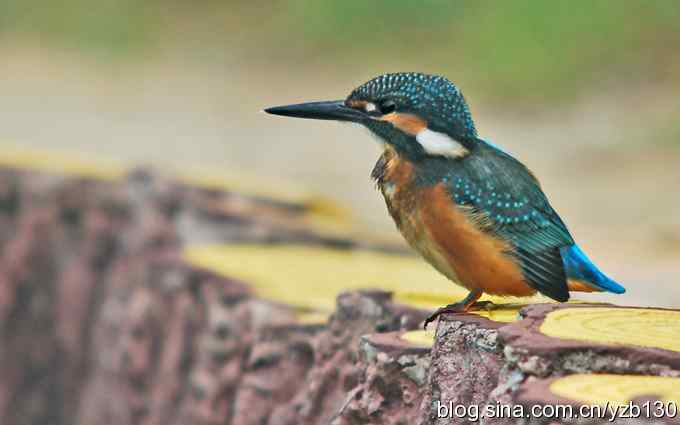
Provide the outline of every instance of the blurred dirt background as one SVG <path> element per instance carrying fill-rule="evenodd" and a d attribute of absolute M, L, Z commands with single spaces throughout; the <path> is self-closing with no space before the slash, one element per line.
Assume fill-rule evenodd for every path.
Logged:
<path fill-rule="evenodd" d="M 222 170 L 296 183 L 347 203 L 367 227 L 392 235 L 396 232 L 368 176 L 380 148 L 366 132 L 349 126 L 272 118 L 259 113 L 263 107 L 306 100 L 342 98 L 356 85 L 384 72 L 419 71 L 444 74 L 461 87 L 470 104 L 481 134 L 512 152 L 530 166 L 541 179 L 550 198 L 590 257 L 628 288 L 626 296 L 588 298 L 637 305 L 680 306 L 680 232 L 680 54 L 680 5 L 673 1 L 568 2 L 559 4 L 538 2 L 432 1 L 317 2 L 310 0 L 264 2 L 125 0 L 34 2 L 3 0 L 0 10 L 0 148 L 16 145 L 66 151 L 78 156 L 104 157 L 124 162 Z"/>

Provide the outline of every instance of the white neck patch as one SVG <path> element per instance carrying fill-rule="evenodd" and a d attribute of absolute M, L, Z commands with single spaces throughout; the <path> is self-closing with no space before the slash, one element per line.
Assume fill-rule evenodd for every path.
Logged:
<path fill-rule="evenodd" d="M 425 128 L 416 134 L 416 139 L 428 154 L 444 156 L 452 158 L 458 158 L 467 155 L 469 152 L 464 146 L 444 133 L 433 131 L 427 128 Z"/>

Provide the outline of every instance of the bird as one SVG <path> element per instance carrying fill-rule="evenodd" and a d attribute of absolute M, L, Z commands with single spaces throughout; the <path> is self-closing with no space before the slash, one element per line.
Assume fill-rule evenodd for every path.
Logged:
<path fill-rule="evenodd" d="M 438 309 L 423 322 L 425 328 L 442 314 L 468 312 L 471 308 L 485 304 L 478 301 L 483 294 L 524 297 L 540 293 L 558 302 L 568 302 L 571 292 L 598 292 L 625 293 L 625 288 L 600 271 L 577 244 L 562 219 L 552 207 L 537 178 L 526 166 L 501 147 L 479 136 L 468 105 L 460 89 L 446 77 L 414 72 L 387 73 L 372 79 L 353 90 L 344 100 L 310 102 L 265 108 L 266 113 L 283 116 L 354 123 L 366 127 L 382 143 L 383 151 L 371 174 L 384 198 L 389 213 L 408 244 L 441 274 L 470 292 L 464 299 Z"/>

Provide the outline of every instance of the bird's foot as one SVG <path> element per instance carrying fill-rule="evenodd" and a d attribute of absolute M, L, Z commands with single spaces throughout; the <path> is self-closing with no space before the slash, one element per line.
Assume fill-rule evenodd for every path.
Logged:
<path fill-rule="evenodd" d="M 477 301 L 471 304 L 463 302 L 456 303 L 450 304 L 444 307 L 438 309 L 424 321 L 424 329 L 426 330 L 429 323 L 430 323 L 437 319 L 440 315 L 450 313 L 464 313 L 472 309 L 484 309 L 489 311 L 495 308 L 497 306 L 491 301 Z"/>
<path fill-rule="evenodd" d="M 427 325 L 437 319 L 440 315 L 450 313 L 462 313 L 467 311 L 470 306 L 465 303 L 461 302 L 459 303 L 455 303 L 442 307 L 438 309 L 424 321 L 424 329 L 427 330 Z"/>
<path fill-rule="evenodd" d="M 484 301 L 478 301 L 473 304 L 470 308 L 470 309 L 474 309 L 490 311 L 496 308 L 498 304 L 494 304 L 492 301 L 486 300 Z"/>

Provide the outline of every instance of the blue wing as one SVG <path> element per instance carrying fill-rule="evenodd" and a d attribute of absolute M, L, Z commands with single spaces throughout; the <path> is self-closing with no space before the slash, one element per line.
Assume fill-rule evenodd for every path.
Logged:
<path fill-rule="evenodd" d="M 463 167 L 455 167 L 447 177 L 449 192 L 457 204 L 469 206 L 473 212 L 481 217 L 476 221 L 485 223 L 483 229 L 511 243 L 513 251 L 508 254 L 516 257 L 522 269 L 525 278 L 530 285 L 540 292 L 558 301 L 567 301 L 569 297 L 565 268 L 561 252 L 561 248 L 573 245 L 574 241 L 564 223 L 550 205 L 538 182 L 527 168 L 509 155 L 490 145 L 483 145 L 481 153 L 463 158 L 466 162 Z"/>

